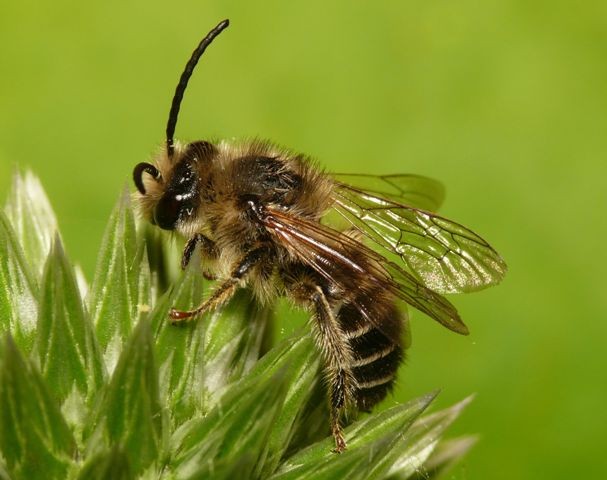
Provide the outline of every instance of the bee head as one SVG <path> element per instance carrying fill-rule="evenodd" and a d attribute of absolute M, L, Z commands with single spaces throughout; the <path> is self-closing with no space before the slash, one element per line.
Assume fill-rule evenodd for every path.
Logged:
<path fill-rule="evenodd" d="M 142 195 L 141 202 L 143 213 L 151 222 L 164 229 L 173 230 L 177 228 L 195 214 L 200 204 L 200 176 L 204 169 L 203 163 L 214 156 L 215 147 L 206 141 L 194 142 L 182 147 L 174 142 L 174 134 L 181 102 L 189 80 L 198 61 L 208 46 L 229 24 L 228 19 L 221 22 L 204 37 L 192 54 L 181 76 L 173 97 L 166 130 L 166 149 L 156 161 L 156 165 L 144 162 L 136 165 L 133 171 L 133 179 L 136 187 Z M 144 183 L 144 172 L 152 178 L 153 182 Z"/>
<path fill-rule="evenodd" d="M 195 215 L 200 205 L 201 176 L 208 170 L 208 166 L 217 152 L 213 144 L 203 141 L 197 141 L 183 147 L 176 143 L 171 161 L 164 152 L 156 161 L 156 166 L 149 163 L 140 163 L 133 169 L 133 180 L 141 195 L 141 203 L 144 216 L 152 223 L 165 230 L 173 230 Z M 151 179 L 144 182 L 144 174 L 148 174 Z"/>

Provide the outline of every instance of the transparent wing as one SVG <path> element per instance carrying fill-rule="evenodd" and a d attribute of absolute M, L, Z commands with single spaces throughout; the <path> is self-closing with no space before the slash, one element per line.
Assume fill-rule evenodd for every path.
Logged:
<path fill-rule="evenodd" d="M 503 278 L 507 268 L 502 258 L 487 242 L 473 232 L 459 224 L 424 210 L 416 209 L 339 182 L 334 191 L 334 209 L 359 231 L 379 245 L 401 258 L 406 269 L 422 280 L 423 284 L 437 293 L 454 293 L 475 291 L 497 283 Z"/>
<path fill-rule="evenodd" d="M 384 286 L 396 296 L 455 332 L 467 335 L 467 329 L 454 306 L 442 296 L 430 290 L 412 275 L 359 242 L 345 234 L 339 232 L 319 223 L 302 219 L 277 210 L 267 209 L 263 221 L 267 230 L 275 236 L 278 242 L 304 263 L 311 267 L 329 282 L 346 292 L 358 292 L 353 303 L 366 319 L 390 337 L 390 326 L 376 324 L 376 319 L 367 313 L 367 305 L 371 305 L 375 300 L 372 295 L 366 296 L 364 290 L 364 284 Z"/>
<path fill-rule="evenodd" d="M 445 190 L 443 185 L 436 180 L 423 176 L 408 174 L 382 175 L 349 174 L 332 174 L 333 178 L 340 183 L 355 187 L 359 190 L 374 194 L 412 207 L 435 212 L 441 207 L 445 197 Z"/>

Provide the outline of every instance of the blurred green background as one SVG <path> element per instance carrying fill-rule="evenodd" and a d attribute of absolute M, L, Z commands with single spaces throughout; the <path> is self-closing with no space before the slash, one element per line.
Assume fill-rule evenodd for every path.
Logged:
<path fill-rule="evenodd" d="M 466 338 L 453 335 L 419 314 L 413 313 L 413 345 L 395 397 L 402 400 L 441 387 L 438 404 L 443 407 L 475 391 L 478 396 L 451 433 L 480 433 L 481 440 L 454 476 L 473 479 L 598 478 L 607 471 L 605 454 L 607 379 L 607 291 L 605 281 L 607 114 L 607 3 L 543 1 L 377 1 L 370 5 L 349 1 L 123 1 L 31 1 L 3 3 L 0 24 L 0 194 L 5 195 L 14 165 L 29 166 L 40 176 L 57 213 L 68 252 L 91 279 L 105 221 L 134 164 L 146 160 L 162 141 L 169 104 L 179 74 L 196 41 L 221 19 L 229 16 L 233 24 L 209 50 L 189 85 L 176 136 L 187 139 L 263 136 L 317 157 L 328 170 L 375 173 L 412 172 L 443 180 L 449 193 L 442 214 L 466 224 L 489 240 L 509 263 L 510 271 L 503 285 L 485 292 L 452 298 L 473 332 Z"/>

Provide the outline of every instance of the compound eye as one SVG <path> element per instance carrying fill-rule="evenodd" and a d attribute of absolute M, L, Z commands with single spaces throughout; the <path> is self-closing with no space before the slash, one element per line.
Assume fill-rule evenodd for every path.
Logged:
<path fill-rule="evenodd" d="M 160 200 L 156 206 L 154 212 L 154 223 L 164 230 L 174 230 L 182 211 L 185 206 L 183 201 L 180 195 L 165 195 Z"/>

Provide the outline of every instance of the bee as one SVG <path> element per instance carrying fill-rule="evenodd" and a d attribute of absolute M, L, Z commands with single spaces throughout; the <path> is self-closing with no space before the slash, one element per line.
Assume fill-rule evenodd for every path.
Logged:
<path fill-rule="evenodd" d="M 412 175 L 330 175 L 322 171 L 309 157 L 261 140 L 234 142 L 175 142 L 174 134 L 181 101 L 195 66 L 211 42 L 230 24 L 226 19 L 211 30 L 194 51 L 181 76 L 173 98 L 166 130 L 166 146 L 152 163 L 138 163 L 133 172 L 141 214 L 159 228 L 176 232 L 186 239 L 180 266 L 185 269 L 196 249 L 200 251 L 203 264 L 219 282 L 208 299 L 193 311 L 169 310 L 171 322 L 183 322 L 213 310 L 227 302 L 239 288 L 249 287 L 261 303 L 283 295 L 309 312 L 317 346 L 321 351 L 328 388 L 331 431 L 337 453 L 347 448 L 341 426 L 345 411 L 350 408 L 367 411 L 384 398 L 393 386 L 397 370 L 404 358 L 407 318 L 399 304 L 402 300 L 454 332 L 465 335 L 469 332 L 454 306 L 441 294 L 474 291 L 498 283 L 507 271 L 504 261 L 487 242 L 464 226 L 435 214 L 443 195 L 441 184 L 428 178 Z"/>

